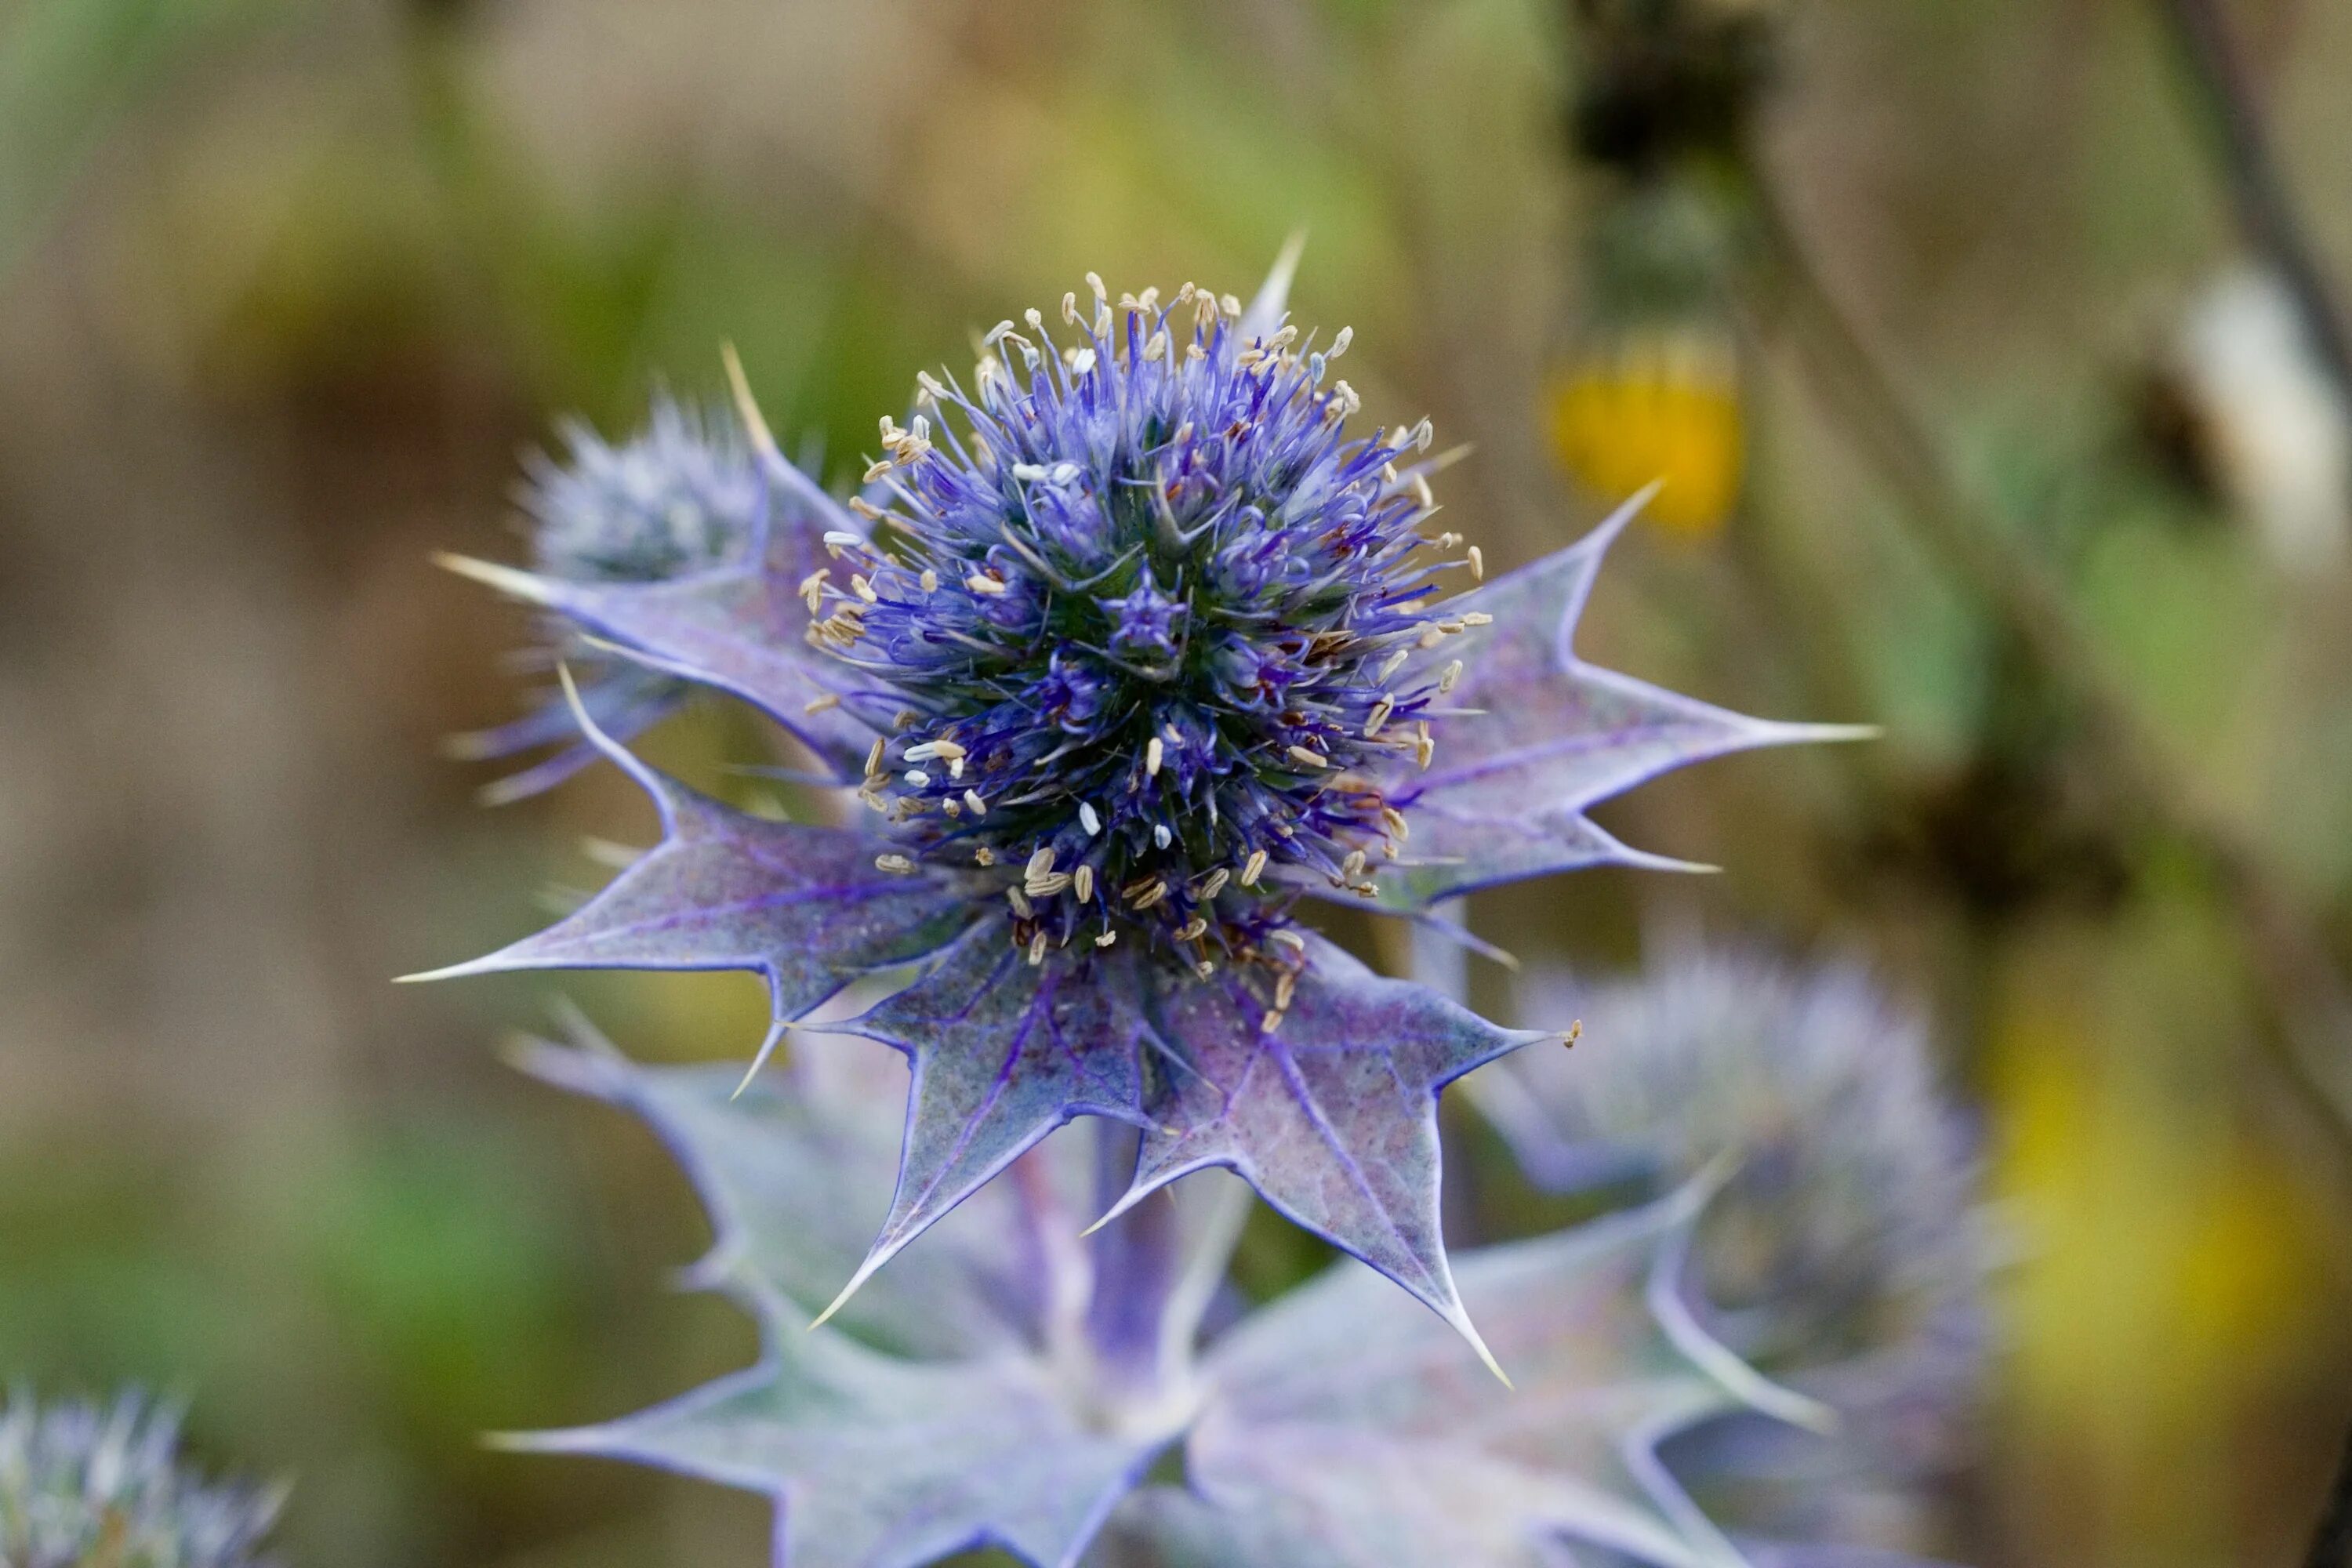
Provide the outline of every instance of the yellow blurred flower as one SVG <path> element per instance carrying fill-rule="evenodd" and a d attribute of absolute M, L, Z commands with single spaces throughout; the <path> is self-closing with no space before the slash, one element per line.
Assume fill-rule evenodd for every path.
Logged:
<path fill-rule="evenodd" d="M 1555 376 L 1548 393 L 1548 426 L 1553 454 L 1564 471 L 1583 488 L 1604 499 L 1619 499 L 1658 478 L 1666 484 L 1644 513 L 1651 521 L 1686 540 L 1704 541 L 1717 534 L 1738 499 L 1744 463 L 1744 426 L 1734 359 L 1727 343 L 1690 332 L 1660 332 L 1620 340 L 1612 349 L 1576 359 Z"/>

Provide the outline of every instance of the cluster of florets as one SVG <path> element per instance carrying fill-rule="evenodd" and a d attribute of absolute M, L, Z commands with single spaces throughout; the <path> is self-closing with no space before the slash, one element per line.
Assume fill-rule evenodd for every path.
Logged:
<path fill-rule="evenodd" d="M 568 465 L 542 456 L 533 459 L 522 505 L 536 524 L 531 532 L 537 568 L 551 577 L 581 582 L 652 582 L 667 580 L 734 560 L 757 531 L 765 512 L 768 490 L 753 458 L 730 419 L 709 417 L 664 396 L 656 400 L 647 427 L 622 445 L 609 444 L 583 422 L 567 421 L 562 431 L 571 454 Z"/>
<path fill-rule="evenodd" d="M 1691 947 L 1640 980 L 1594 987 L 1560 975 L 1537 978 L 1528 1000 L 1538 1008 L 1575 1006 L 1588 1029 L 1619 1046 L 1571 1062 L 1530 1053 L 1497 1073 L 1535 1091 L 1529 1105 L 1487 1100 L 1540 1178 L 1566 1187 L 1636 1176 L 1670 1187 L 1727 1154 L 1737 1168 L 1704 1221 L 1699 1256 L 1708 1298 L 1725 1309 L 1773 1321 L 1774 1351 L 1806 1362 L 1969 1337 L 1988 1257 L 1973 1212 L 1974 1161 L 1969 1140 L 1938 1091 L 1924 1025 L 1853 966 L 1797 971 L 1740 952 Z"/>
<path fill-rule="evenodd" d="M 1283 910 L 1299 889 L 1322 884 L 1370 896 L 1370 858 L 1398 854 L 1407 828 L 1375 782 L 1402 758 L 1430 758 L 1429 725 L 1460 668 L 1407 660 L 1469 623 L 1432 614 L 1444 572 L 1480 572 L 1478 552 L 1446 560 L 1460 540 L 1418 531 L 1435 510 L 1424 476 L 1429 426 L 1350 439 L 1343 428 L 1359 398 L 1328 371 L 1349 333 L 1318 353 L 1289 326 L 1244 332 L 1240 302 L 1186 286 L 1163 305 L 1153 289 L 1112 303 L 1093 275 L 1091 312 L 1066 295 L 1061 313 L 1076 342 L 1056 346 L 1036 310 L 988 333 L 971 392 L 926 374 L 909 426 L 888 420 L 857 510 L 877 525 L 873 541 L 830 537 L 837 564 L 806 579 L 813 641 L 879 681 L 905 704 L 870 753 L 861 796 L 894 824 L 884 868 L 1002 867 L 1016 932 L 1034 958 L 1076 939 L 1108 946 L 1126 926 L 1156 935 L 1204 973 L 1219 957 L 1260 957 L 1290 934 Z"/>
<path fill-rule="evenodd" d="M 177 1411 L 125 1394 L 108 1408 L 79 1403 L 42 1406 L 20 1393 L 0 1401 L 0 1563 L 10 1568 L 89 1568 L 100 1563 L 127 1568 L 266 1568 L 257 1553 L 280 1506 L 275 1493 L 202 1483 L 174 1462 L 180 1425 Z"/>

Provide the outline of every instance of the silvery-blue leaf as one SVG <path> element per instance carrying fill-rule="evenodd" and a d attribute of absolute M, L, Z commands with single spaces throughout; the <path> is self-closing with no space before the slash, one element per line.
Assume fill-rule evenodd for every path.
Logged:
<path fill-rule="evenodd" d="M 574 1047 L 533 1046 L 521 1063 L 538 1078 L 633 1112 L 656 1132 L 693 1180 L 713 1225 L 713 1247 L 688 1278 L 712 1285 L 746 1271 L 769 1290 L 811 1316 L 835 1296 L 864 1255 L 884 1213 L 898 1150 L 904 1074 L 892 1068 L 886 1099 L 859 1087 L 845 1093 L 831 1073 L 812 1069 L 817 1058 L 872 1052 L 870 1042 L 794 1031 L 789 1069 L 742 1087 L 740 1072 L 728 1066 L 639 1068 L 581 1026 Z M 1012 1194 L 995 1189 L 982 1194 L 843 1310 L 837 1327 L 879 1349 L 925 1358 L 961 1356 L 1032 1344 L 1039 1336 L 1040 1312 Z"/>
<path fill-rule="evenodd" d="M 1073 1412 L 1048 1368 L 1024 1355 L 926 1363 L 896 1360 L 828 1329 L 808 1331 L 804 1316 L 772 1300 L 765 1309 L 767 1350 L 761 1364 L 664 1405 L 601 1426 L 510 1440 L 530 1451 L 597 1455 L 647 1464 L 770 1496 L 777 1502 L 776 1568 L 916 1568 L 973 1547 L 1000 1546 L 1034 1568 L 1063 1568 L 1075 1563 L 1111 1508 L 1132 1486 L 1166 1437 L 1100 1432 Z"/>
<path fill-rule="evenodd" d="M 718 1241 L 691 1279 L 734 1295 L 761 1321 L 764 1351 L 758 1365 L 650 1411 L 599 1426 L 509 1440 L 530 1450 L 602 1455 L 649 1464 L 772 1496 L 778 1503 L 776 1568 L 912 1568 L 975 1546 L 998 1545 L 1034 1568 L 1059 1568 L 1076 1560 L 1107 1512 L 1179 1429 L 1190 1407 L 1154 1390 L 1089 1378 L 1083 1332 L 1090 1268 L 1077 1237 L 1085 1172 L 1033 1152 L 1020 1178 L 977 1195 L 845 1308 L 835 1324 L 812 1328 L 809 1308 L 856 1258 L 871 1222 L 850 1228 L 890 1154 L 865 1073 L 795 1072 L 731 1098 L 731 1074 L 705 1068 L 640 1069 L 587 1035 L 576 1047 L 534 1047 L 524 1064 L 541 1077 L 641 1113 L 675 1152 L 705 1201 Z M 796 1036 L 794 1050 L 870 1049 L 870 1042 Z"/>
<path fill-rule="evenodd" d="M 1463 1291 L 1517 1384 L 1507 1390 L 1479 1372 L 1428 1316 L 1414 1313 L 1369 1273 L 1344 1263 L 1247 1321 L 1213 1349 L 1203 1365 L 1211 1394 L 1186 1444 L 1188 1493 L 1152 1489 L 1125 1507 L 1102 1560 L 1117 1564 L 1120 1537 L 1168 1568 L 1531 1568 L 1573 1561 L 1577 1545 L 1606 1549 L 1648 1568 L 1738 1568 L 1746 1561 L 1656 1461 L 1656 1444 L 1694 1423 L 1726 1410 L 1763 1407 L 1807 1422 L 1822 1418 L 1812 1404 L 1763 1381 L 1698 1330 L 1675 1296 L 1675 1275 L 1698 1191 L 1668 1202 L 1542 1239 L 1471 1252 L 1457 1260 Z"/>

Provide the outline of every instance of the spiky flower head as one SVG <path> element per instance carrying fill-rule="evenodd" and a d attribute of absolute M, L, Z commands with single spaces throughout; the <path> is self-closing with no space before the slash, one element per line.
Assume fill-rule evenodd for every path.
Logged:
<path fill-rule="evenodd" d="M 277 1493 L 203 1480 L 177 1461 L 180 1410 L 127 1392 L 107 1406 L 80 1403 L 41 1405 L 21 1390 L 0 1399 L 0 1563 L 17 1568 L 269 1568 L 260 1552 L 280 1506 Z"/>
<path fill-rule="evenodd" d="M 1454 1077 L 1540 1036 L 1499 1028 L 1426 989 L 1378 977 L 1304 928 L 1307 899 L 1366 900 L 1404 915 L 1475 888 L 1597 864 L 1659 865 L 1592 825 L 1590 806 L 1663 771 L 1725 752 L 1843 733 L 1748 719 L 1585 665 L 1570 640 L 1606 546 L 1644 497 L 1573 547 L 1488 583 L 1478 549 L 1433 528 L 1427 423 L 1350 435 L 1357 397 L 1331 371 L 1349 332 L 1321 347 L 1284 321 L 1290 255 L 1249 306 L 1187 285 L 1171 296 L 1066 295 L 1055 327 L 1034 310 L 990 331 L 971 384 L 926 374 L 906 425 L 887 417 L 860 497 L 845 506 L 782 457 L 731 360 L 741 422 L 773 505 L 738 557 L 663 582 L 593 582 L 461 560 L 453 566 L 558 614 L 652 679 L 696 681 L 757 704 L 872 811 L 851 828 L 751 817 L 665 778 L 623 749 L 588 692 L 576 709 L 583 737 L 643 784 L 661 810 L 664 840 L 556 928 L 444 974 L 533 967 L 750 968 L 769 979 L 774 1021 L 758 1056 L 859 975 L 922 963 L 913 982 L 842 1026 L 901 1049 L 914 1068 L 893 1212 L 851 1288 L 1063 1121 L 1091 1114 L 1142 1130 L 1133 1176 L 1116 1210 L 1206 1164 L 1234 1168 L 1282 1211 L 1353 1251 L 1469 1334 L 1438 1237 L 1435 1096 Z"/>
<path fill-rule="evenodd" d="M 582 582 L 658 582 L 719 565 L 740 554 L 761 525 L 766 506 L 767 488 L 733 420 L 658 395 L 645 428 L 620 445 L 610 444 L 583 421 L 569 420 L 561 427 L 571 456 L 565 463 L 540 454 L 529 462 L 530 482 L 521 496 L 538 569 L 550 575 Z"/>
<path fill-rule="evenodd" d="M 1531 1012 L 1575 1006 L 1593 1048 L 1525 1058 L 1481 1082 L 1479 1091 L 1540 1182 L 1563 1188 L 1628 1179 L 1670 1187 L 1721 1158 L 1736 1167 L 1700 1230 L 1699 1265 L 1709 1298 L 1722 1309 L 1772 1320 L 1774 1344 L 1756 1347 L 1777 1365 L 1811 1364 L 1917 1343 L 1938 1319 L 1975 1309 L 1988 1260 L 1977 1209 L 1971 1141 L 1938 1086 L 1924 1023 L 1852 964 L 1794 968 L 1748 952 L 1689 944 L 1638 977 L 1588 988 L 1558 973 L 1532 976 L 1524 997 Z"/>
<path fill-rule="evenodd" d="M 1486 616 L 1446 616 L 1433 607 L 1451 581 L 1466 584 L 1476 568 L 1454 537 L 1422 533 L 1433 500 L 1413 461 L 1431 444 L 1428 424 L 1350 437 L 1356 395 L 1329 371 L 1347 334 L 1319 351 L 1290 327 L 1245 335 L 1239 301 L 1187 286 L 1164 303 L 1151 289 L 1112 303 L 1093 278 L 1090 305 L 1065 296 L 1059 335 L 1035 310 L 991 331 L 971 390 L 927 375 L 910 428 L 882 422 L 886 455 L 867 471 L 877 537 L 843 549 L 844 569 L 811 578 L 812 641 L 888 688 L 905 708 L 872 754 L 864 797 L 887 815 L 910 860 L 1014 868 L 1019 942 L 1060 945 L 1144 931 L 1196 963 L 1261 953 L 1287 901 L 1266 893 L 1304 880 L 1372 894 L 1367 865 L 1402 850 L 1406 827 L 1382 788 L 1387 769 L 1428 753 L 1430 715 L 1454 678 L 1411 659 Z"/>

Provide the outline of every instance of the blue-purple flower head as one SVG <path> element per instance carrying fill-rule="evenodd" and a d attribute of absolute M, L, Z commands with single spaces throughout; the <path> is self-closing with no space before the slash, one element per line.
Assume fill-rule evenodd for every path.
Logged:
<path fill-rule="evenodd" d="M 1274 1206 L 1368 1261 L 1475 1340 L 1439 1241 L 1435 1095 L 1457 1076 L 1543 1036 L 1500 1028 L 1425 988 L 1377 976 L 1307 929 L 1309 900 L 1337 899 L 1409 917 L 1475 889 L 1599 864 L 1674 866 L 1625 847 L 1590 821 L 1590 807 L 1662 772 L 1727 752 L 1843 733 L 1748 719 L 1585 664 L 1570 639 L 1606 548 L 1644 497 L 1572 546 L 1487 582 L 1478 550 L 1434 527 L 1427 422 L 1350 431 L 1359 399 L 1333 368 L 1350 333 L 1321 340 L 1286 321 L 1286 261 L 1250 305 L 1192 287 L 1112 299 L 1101 284 L 990 331 L 971 384 L 926 374 L 905 425 L 888 417 L 859 496 L 844 503 L 784 458 L 730 362 L 764 508 L 739 552 L 657 580 L 586 578 L 572 568 L 528 573 L 480 561 L 453 566 L 553 613 L 644 680 L 707 687 L 752 704 L 785 728 L 840 789 L 850 826 L 749 816 L 662 776 L 625 751 L 601 680 L 579 695 L 579 742 L 630 772 L 660 808 L 664 839 L 558 926 L 445 974 L 548 966 L 756 970 L 768 980 L 774 1018 L 756 1058 L 858 977 L 919 966 L 912 983 L 840 1027 L 899 1048 L 913 1066 L 900 1174 L 889 1217 L 849 1289 L 1073 1116 L 1109 1117 L 1139 1130 L 1141 1148 L 1114 1213 L 1204 1165 L 1235 1169 Z"/>
<path fill-rule="evenodd" d="M 1351 436 L 1357 395 L 1331 371 L 1349 334 L 1320 350 L 1291 326 L 1245 336 L 1238 300 L 1186 286 L 1164 303 L 1152 289 L 1113 303 L 1093 278 L 1090 305 L 1066 295 L 1056 327 L 1035 310 L 991 331 L 971 389 L 926 374 L 910 425 L 883 420 L 884 456 L 865 474 L 872 538 L 839 540 L 840 563 L 807 578 L 811 642 L 889 688 L 905 706 L 872 747 L 861 792 L 904 847 L 889 864 L 1003 868 L 1018 942 L 1032 951 L 1146 935 L 1195 967 L 1263 957 L 1300 884 L 1374 896 L 1369 868 L 1402 851 L 1408 828 L 1383 783 L 1395 765 L 1430 760 L 1430 714 L 1459 670 L 1413 660 L 1485 616 L 1447 617 L 1436 602 L 1477 574 L 1477 552 L 1424 528 L 1433 503 L 1414 462 L 1430 443 L 1429 426 Z"/>
<path fill-rule="evenodd" d="M 260 1552 L 280 1506 L 277 1493 L 206 1481 L 184 1468 L 178 1460 L 179 1413 L 129 1393 L 106 1406 L 82 1403 L 41 1404 L 17 1391 L 0 1400 L 0 1564 L 22 1568 L 268 1568 Z"/>

